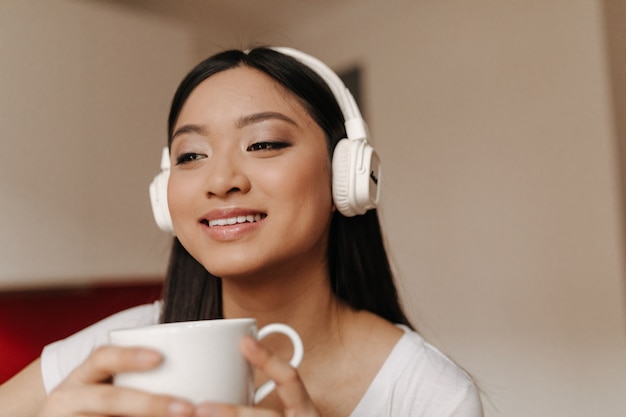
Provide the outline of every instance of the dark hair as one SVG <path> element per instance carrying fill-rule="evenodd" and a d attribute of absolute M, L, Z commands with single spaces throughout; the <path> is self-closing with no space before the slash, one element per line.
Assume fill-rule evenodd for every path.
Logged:
<path fill-rule="evenodd" d="M 328 265 L 331 286 L 337 298 L 356 310 L 367 310 L 392 322 L 412 327 L 400 305 L 376 210 L 370 210 L 365 215 L 346 217 L 335 211 L 331 220 L 328 249 Z M 268 75 L 294 94 L 326 134 L 330 156 L 338 141 L 346 136 L 343 114 L 329 87 L 315 71 L 291 57 L 268 48 L 256 48 L 247 52 L 232 50 L 217 54 L 201 62 L 183 79 L 174 96 L 168 120 L 168 137 L 171 145 L 173 130 L 182 107 L 191 93 L 202 81 L 215 74 L 235 67 L 244 66 L 258 70 Z M 164 287 L 164 303 L 161 322 L 222 318 L 221 279 L 211 274 L 187 252 L 178 239 L 174 238 L 170 262 Z"/>

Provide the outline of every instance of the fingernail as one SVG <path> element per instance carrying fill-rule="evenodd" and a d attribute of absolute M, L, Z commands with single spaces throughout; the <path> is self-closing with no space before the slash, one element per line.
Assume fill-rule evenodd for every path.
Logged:
<path fill-rule="evenodd" d="M 162 356 L 158 352 L 145 349 L 143 349 L 138 351 L 136 355 L 136 359 L 139 363 L 148 365 L 157 363 L 162 360 Z"/>
<path fill-rule="evenodd" d="M 241 342 L 244 348 L 251 352 L 259 351 L 260 350 L 260 346 L 259 342 L 255 339 L 251 337 L 245 337 Z"/>
<path fill-rule="evenodd" d="M 173 417 L 189 417 L 194 415 L 194 407 L 190 404 L 185 402 L 179 401 L 174 401 L 169 404 L 168 410 L 168 414 Z"/>

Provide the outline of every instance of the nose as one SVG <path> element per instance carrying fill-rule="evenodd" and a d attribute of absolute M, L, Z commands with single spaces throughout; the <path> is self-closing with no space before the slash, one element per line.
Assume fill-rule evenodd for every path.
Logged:
<path fill-rule="evenodd" d="M 205 192 L 209 198 L 214 197 L 224 198 L 235 193 L 247 193 L 250 189 L 251 184 L 248 176 L 245 171 L 245 165 L 238 156 L 226 153 L 219 153 L 221 154 L 212 156 L 206 175 L 205 184 Z"/>

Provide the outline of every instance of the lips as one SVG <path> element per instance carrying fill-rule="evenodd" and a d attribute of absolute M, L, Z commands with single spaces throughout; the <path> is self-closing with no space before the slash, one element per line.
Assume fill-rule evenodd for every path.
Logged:
<path fill-rule="evenodd" d="M 240 208 L 227 208 L 213 210 L 198 220 L 208 237 L 217 242 L 234 242 L 249 238 L 258 230 L 263 220 L 267 217 L 267 213 L 262 212 L 255 210 Z"/>
<path fill-rule="evenodd" d="M 229 210 L 225 211 L 215 211 L 210 213 L 200 220 L 201 223 L 211 228 L 216 227 L 232 226 L 247 223 L 255 223 L 267 217 L 267 214 L 263 213 L 237 210 Z"/>
<path fill-rule="evenodd" d="M 267 216 L 259 213 L 252 215 L 253 214 L 229 217 L 210 220 L 204 219 L 203 218 L 202 223 L 210 227 L 221 226 L 229 226 L 237 224 L 248 223 L 252 223 L 257 222 Z"/>

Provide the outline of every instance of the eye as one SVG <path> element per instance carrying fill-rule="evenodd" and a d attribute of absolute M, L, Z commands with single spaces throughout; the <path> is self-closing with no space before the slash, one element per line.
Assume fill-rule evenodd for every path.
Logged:
<path fill-rule="evenodd" d="M 178 156 L 176 160 L 176 164 L 178 165 L 182 165 L 191 162 L 205 158 L 206 156 L 202 154 L 187 152 L 188 153 L 183 153 Z"/>
<path fill-rule="evenodd" d="M 250 152 L 255 151 L 266 151 L 277 150 L 285 148 L 291 145 L 285 142 L 274 141 L 269 142 L 258 142 L 253 144 L 249 146 L 246 150 Z"/>

